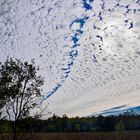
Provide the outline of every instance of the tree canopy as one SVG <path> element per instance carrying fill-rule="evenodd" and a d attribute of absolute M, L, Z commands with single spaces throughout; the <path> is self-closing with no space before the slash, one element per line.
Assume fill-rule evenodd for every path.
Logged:
<path fill-rule="evenodd" d="M 39 75 L 38 76 L 37 72 L 39 69 L 40 68 L 35 66 L 35 61 L 31 59 L 31 63 L 25 62 L 20 61 L 22 60 L 15 59 L 9 58 L 11 59 L 7 59 L 4 63 L 0 63 L 0 111 L 2 115 L 6 117 L 6 119 L 11 120 L 15 122 L 13 130 L 14 129 L 16 129 L 17 123 L 18 120 L 24 118 L 25 118 L 30 115 L 30 110 L 36 107 L 37 107 L 38 104 L 41 98 L 41 90 L 42 92 L 41 86 L 42 86 L 44 82 L 43 78 Z"/>

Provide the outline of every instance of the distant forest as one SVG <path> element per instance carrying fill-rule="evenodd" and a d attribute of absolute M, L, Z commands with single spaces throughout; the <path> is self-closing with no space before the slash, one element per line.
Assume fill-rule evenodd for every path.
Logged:
<path fill-rule="evenodd" d="M 29 117 L 25 119 L 19 120 L 18 125 L 17 132 L 32 133 L 40 132 L 43 133 L 65 132 L 104 132 L 115 131 L 120 132 L 134 130 L 140 130 L 140 115 L 133 112 L 125 112 L 124 114 L 116 116 L 112 115 L 113 116 L 101 116 L 101 115 L 97 117 L 94 116 L 90 117 L 81 117 L 69 118 L 65 115 L 62 116 L 64 117 L 58 117 L 60 116 L 53 115 L 53 117 L 46 119 L 48 120 L 43 120 L 35 118 Z M 5 120 L 1 120 L 0 123 L 0 132 L 5 133 L 13 132 L 12 131 L 12 121 Z"/>

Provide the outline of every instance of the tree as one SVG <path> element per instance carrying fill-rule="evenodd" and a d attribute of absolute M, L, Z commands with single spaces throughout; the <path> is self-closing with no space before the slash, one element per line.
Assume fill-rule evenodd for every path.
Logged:
<path fill-rule="evenodd" d="M 36 69 L 35 65 L 35 61 L 33 60 L 32 59 L 30 64 L 27 62 L 22 62 L 21 60 L 15 59 L 9 58 L 11 59 L 8 59 L 3 63 L 0 64 L 0 110 L 4 112 L 3 115 L 5 115 L 8 120 L 13 121 L 13 140 L 16 140 L 17 129 L 18 125 L 18 121 L 23 118 L 25 118 L 30 115 L 30 110 L 36 107 L 37 107 L 40 101 L 41 93 L 42 90 L 41 87 L 42 86 L 44 82 L 42 77 L 39 75 L 37 75 L 37 71 L 39 70 L 38 66 Z"/>
<path fill-rule="evenodd" d="M 117 132 L 123 132 L 125 130 L 124 123 L 121 121 L 120 121 L 116 124 L 115 128 Z"/>
<path fill-rule="evenodd" d="M 80 132 L 80 124 L 76 123 L 78 124 L 75 124 L 74 131 L 79 132 Z"/>

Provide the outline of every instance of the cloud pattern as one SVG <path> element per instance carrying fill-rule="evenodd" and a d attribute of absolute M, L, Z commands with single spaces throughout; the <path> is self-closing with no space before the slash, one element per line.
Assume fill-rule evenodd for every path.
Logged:
<path fill-rule="evenodd" d="M 20 58 L 20 59 L 29 61 L 30 59 L 35 58 L 36 63 L 41 68 L 40 72 L 45 78 L 45 83 L 43 89 L 43 100 L 47 100 L 43 103 L 49 103 L 48 109 L 57 114 L 60 115 L 66 114 L 70 116 L 80 115 L 81 116 L 89 115 L 93 113 L 104 112 L 107 110 L 120 106 L 124 106 L 127 108 L 131 108 L 140 105 L 139 93 L 140 89 L 140 45 L 140 0 L 73 0 L 69 1 L 63 0 L 0 0 L 0 58 L 2 62 L 8 57 Z"/>

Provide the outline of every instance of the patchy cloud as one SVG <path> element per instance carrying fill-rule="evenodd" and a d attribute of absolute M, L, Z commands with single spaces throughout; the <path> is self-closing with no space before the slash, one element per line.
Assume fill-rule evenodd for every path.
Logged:
<path fill-rule="evenodd" d="M 43 88 L 43 100 L 45 100 L 44 104 L 49 102 L 49 110 L 58 115 L 66 114 L 70 116 L 83 116 L 108 110 L 111 108 L 116 111 L 118 106 L 127 106 L 127 108 L 135 107 L 140 105 L 140 71 L 140 46 L 140 0 L 72 0 L 68 1 L 64 0 L 2 0 L 0 4 L 0 58 L 2 62 L 8 57 L 20 58 L 20 59 L 29 61 L 30 59 L 35 58 L 36 63 L 41 68 L 40 72 L 45 78 L 45 84 Z"/>

